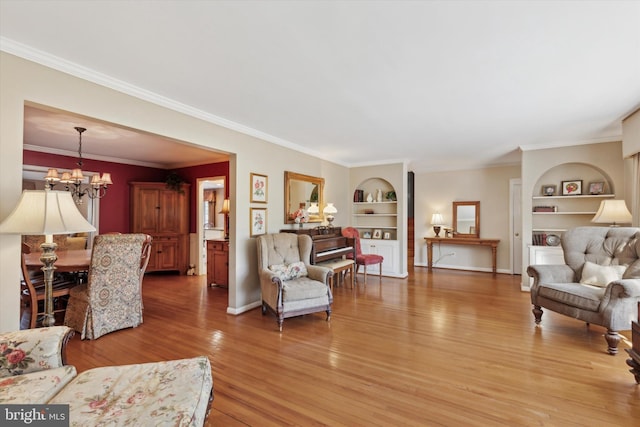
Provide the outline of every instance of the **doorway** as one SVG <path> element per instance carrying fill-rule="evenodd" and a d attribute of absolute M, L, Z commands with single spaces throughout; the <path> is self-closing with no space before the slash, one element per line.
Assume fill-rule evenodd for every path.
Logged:
<path fill-rule="evenodd" d="M 197 244 L 196 258 L 198 262 L 196 266 L 196 274 L 204 276 L 207 272 L 207 259 L 206 244 L 207 240 L 222 239 L 225 237 L 225 215 L 220 212 L 224 201 L 226 197 L 226 184 L 224 176 L 216 176 L 214 177 L 205 177 L 197 179 L 197 221 L 196 246 Z"/>

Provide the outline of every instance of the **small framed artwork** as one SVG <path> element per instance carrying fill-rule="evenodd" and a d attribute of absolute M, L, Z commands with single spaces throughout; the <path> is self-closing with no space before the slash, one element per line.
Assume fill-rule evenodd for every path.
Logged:
<path fill-rule="evenodd" d="M 569 181 L 562 181 L 562 196 L 575 195 L 582 195 L 582 180 L 571 180 Z"/>
<path fill-rule="evenodd" d="M 391 238 L 391 233 L 389 232 L 384 232 L 383 235 L 383 239 L 386 240 L 390 240 Z"/>
<path fill-rule="evenodd" d="M 604 182 L 591 182 L 589 185 L 589 192 L 591 195 L 595 195 L 603 193 L 604 189 Z"/>
<path fill-rule="evenodd" d="M 250 190 L 251 194 L 250 203 L 267 203 L 268 181 L 268 176 L 252 173 L 250 175 L 250 182 L 251 186 Z"/>
<path fill-rule="evenodd" d="M 380 229 L 376 229 L 372 231 L 374 232 L 373 233 L 372 238 L 375 239 L 381 239 L 382 237 L 382 230 Z"/>
<path fill-rule="evenodd" d="M 250 208 L 250 223 L 251 237 L 266 234 L 267 214 L 267 208 Z"/>
<path fill-rule="evenodd" d="M 364 231 L 362 238 L 367 239 L 371 239 L 371 232 L 366 231 L 365 233 Z"/>
<path fill-rule="evenodd" d="M 541 194 L 544 196 L 554 196 L 556 193 L 557 186 L 555 185 L 543 185 L 541 190 Z"/>

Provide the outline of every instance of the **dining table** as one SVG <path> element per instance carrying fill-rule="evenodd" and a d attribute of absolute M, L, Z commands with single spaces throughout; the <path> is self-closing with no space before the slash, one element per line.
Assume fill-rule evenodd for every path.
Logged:
<path fill-rule="evenodd" d="M 89 269 L 92 249 L 78 249 L 76 250 L 66 250 L 56 251 L 57 259 L 54 264 L 57 272 L 69 272 L 88 271 Z M 40 260 L 41 252 L 32 252 L 25 255 L 25 263 L 28 269 L 35 269 L 43 266 L 42 262 Z"/>

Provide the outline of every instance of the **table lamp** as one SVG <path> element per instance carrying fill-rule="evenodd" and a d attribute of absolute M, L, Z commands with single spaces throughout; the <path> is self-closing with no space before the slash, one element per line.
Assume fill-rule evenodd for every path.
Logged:
<path fill-rule="evenodd" d="M 435 232 L 435 237 L 439 237 L 439 233 L 444 222 L 443 216 L 439 213 L 434 213 L 432 216 L 431 221 L 431 225 L 433 226 L 434 234 Z"/>
<path fill-rule="evenodd" d="M 230 204 L 230 200 L 228 199 L 224 199 L 222 207 L 220 213 L 225 215 L 225 231 L 224 229 L 225 235 L 224 237 L 227 241 L 229 238 L 229 222 Z"/>
<path fill-rule="evenodd" d="M 323 214 L 324 214 L 329 224 L 328 226 L 331 228 L 333 227 L 332 223 L 334 219 L 334 214 L 338 212 L 336 208 L 333 204 L 334 203 L 327 203 L 327 204 L 323 210 Z"/>
<path fill-rule="evenodd" d="M 609 223 L 613 227 L 617 226 L 621 223 L 632 223 L 632 216 L 627 208 L 624 200 L 603 200 L 596 214 L 591 221 L 595 223 Z"/>
<path fill-rule="evenodd" d="M 41 235 L 45 235 L 45 242 L 41 244 L 42 254 L 40 258 L 43 264 L 45 295 L 45 313 L 43 321 L 43 326 L 53 326 L 55 322 L 53 311 L 53 303 L 52 290 L 53 276 L 55 268 L 54 264 L 57 259 L 55 251 L 57 244 L 53 242 L 53 234 L 68 234 L 80 232 L 92 232 L 96 230 L 83 216 L 78 209 L 70 192 L 64 191 L 42 190 L 24 190 L 17 206 L 12 212 L 0 225 L 0 234 Z"/>

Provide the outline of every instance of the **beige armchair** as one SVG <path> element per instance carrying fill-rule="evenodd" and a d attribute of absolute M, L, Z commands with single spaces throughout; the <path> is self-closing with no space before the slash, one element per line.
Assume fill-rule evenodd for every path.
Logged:
<path fill-rule="evenodd" d="M 617 354 L 620 337 L 618 331 L 631 329 L 631 322 L 638 317 L 638 304 L 640 296 L 640 228 L 624 227 L 578 227 L 565 232 L 562 237 L 562 246 L 566 265 L 533 265 L 528 267 L 527 272 L 534 280 L 531 290 L 531 300 L 536 324 L 540 324 L 543 308 L 590 323 L 602 326 L 607 329 L 605 336 L 609 354 Z"/>
<path fill-rule="evenodd" d="M 330 280 L 333 274 L 332 270 L 328 268 L 309 264 L 312 245 L 312 239 L 307 235 L 300 235 L 292 233 L 262 235 L 257 238 L 258 269 L 262 295 L 262 314 L 266 314 L 268 309 L 274 312 L 277 318 L 278 326 L 281 332 L 284 318 L 324 311 L 327 313 L 327 321 L 330 321 L 332 298 L 330 287 Z"/>
<path fill-rule="evenodd" d="M 81 339 L 96 339 L 103 335 L 119 329 L 138 326 L 143 322 L 141 289 L 144 262 L 149 253 L 145 249 L 150 241 L 146 234 L 107 234 L 95 236 L 87 284 L 82 284 L 71 289 L 69 301 L 65 315 L 65 324 L 81 333 Z"/>

